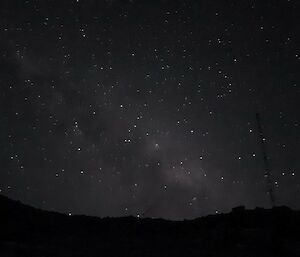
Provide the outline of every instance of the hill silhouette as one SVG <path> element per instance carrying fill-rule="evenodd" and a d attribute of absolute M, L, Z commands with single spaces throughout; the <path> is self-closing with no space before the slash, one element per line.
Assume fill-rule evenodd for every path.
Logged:
<path fill-rule="evenodd" d="M 22 256 L 39 257 L 74 256 L 78 257 L 111 256 L 139 256 L 143 257 L 152 256 L 246 256 L 300 256 L 300 212 L 284 207 L 275 207 L 271 209 L 257 208 L 253 210 L 247 210 L 242 207 L 233 208 L 232 213 L 213 215 L 192 220 L 174 221 L 147 218 L 143 219 L 132 217 L 110 218 L 101 218 L 85 216 L 71 216 L 42 210 L 34 208 L 0 195 L 0 257 L 7 257 Z"/>

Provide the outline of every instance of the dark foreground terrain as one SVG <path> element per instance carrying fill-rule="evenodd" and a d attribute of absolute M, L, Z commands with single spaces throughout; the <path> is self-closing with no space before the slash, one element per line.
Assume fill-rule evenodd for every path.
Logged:
<path fill-rule="evenodd" d="M 265 209 L 245 210 L 241 207 L 235 209 L 229 214 L 214 215 L 193 220 L 176 222 L 157 219 L 138 219 L 133 217 L 115 218 L 99 218 L 84 216 L 72 216 L 39 210 L 9 199 L 0 195 L 0 257 L 23 256 L 33 257 L 80 256 L 84 257 L 95 256 L 137 256 L 141 257 L 154 256 L 180 256 L 184 257 L 195 256 L 228 256 L 232 257 L 239 256 L 300 256 L 300 212 L 292 210 L 286 207 L 278 207 L 271 209 Z"/>

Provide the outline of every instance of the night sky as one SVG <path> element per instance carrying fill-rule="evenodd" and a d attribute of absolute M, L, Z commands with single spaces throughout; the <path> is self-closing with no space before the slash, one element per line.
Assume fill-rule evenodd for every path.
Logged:
<path fill-rule="evenodd" d="M 260 113 L 277 205 L 285 205 L 300 209 L 300 181 L 299 84 L 299 15 L 300 5 L 298 0 L 230 1 L 144 1 L 48 0 L 0 1 L 0 193 L 36 207 L 66 213 L 105 216 L 120 216 L 161 217 L 169 219 L 181 219 L 228 211 L 234 206 L 243 205 L 249 208 L 270 207 L 264 174 L 263 160 L 255 116 L 256 111 Z"/>

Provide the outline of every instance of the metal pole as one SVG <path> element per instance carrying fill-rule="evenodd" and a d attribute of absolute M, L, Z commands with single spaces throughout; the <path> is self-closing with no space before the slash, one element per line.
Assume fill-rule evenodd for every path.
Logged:
<path fill-rule="evenodd" d="M 269 195 L 270 199 L 271 206 L 274 207 L 275 203 L 275 199 L 273 186 L 271 176 L 269 163 L 266 150 L 266 140 L 264 136 L 263 131 L 261 124 L 261 121 L 259 113 L 256 113 L 256 117 L 257 125 L 259 136 L 261 147 L 263 157 L 264 167 L 264 176 L 266 179 L 267 187 L 267 191 Z"/>

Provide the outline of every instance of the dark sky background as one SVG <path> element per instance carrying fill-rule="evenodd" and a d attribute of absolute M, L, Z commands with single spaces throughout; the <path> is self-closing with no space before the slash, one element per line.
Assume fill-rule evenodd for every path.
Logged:
<path fill-rule="evenodd" d="M 230 211 L 232 207 L 243 204 L 250 208 L 270 206 L 264 177 L 263 162 L 255 118 L 255 111 L 261 115 L 277 204 L 300 208 L 299 67 L 300 54 L 299 45 L 299 0 L 225 1 L 145 1 L 47 0 L 7 1 L 1 0 L 0 13 L 0 155 L 0 193 L 40 208 L 68 213 L 107 216 L 135 215 L 173 219 L 191 218 L 212 213 Z"/>

